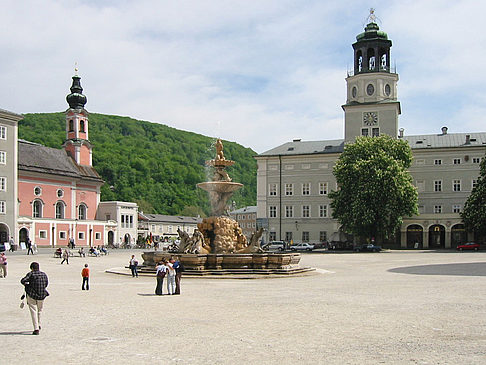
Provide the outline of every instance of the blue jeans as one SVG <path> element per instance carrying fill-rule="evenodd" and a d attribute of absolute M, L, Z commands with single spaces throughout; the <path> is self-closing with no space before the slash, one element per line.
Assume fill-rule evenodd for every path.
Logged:
<path fill-rule="evenodd" d="M 137 266 L 135 265 L 131 265 L 130 268 L 131 269 L 132 277 L 136 277 L 134 276 L 138 277 Z"/>

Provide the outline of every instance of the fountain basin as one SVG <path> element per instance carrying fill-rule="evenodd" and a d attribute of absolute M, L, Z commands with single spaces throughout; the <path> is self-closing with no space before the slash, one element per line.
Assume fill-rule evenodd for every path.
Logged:
<path fill-rule="evenodd" d="M 301 267 L 299 264 L 301 257 L 300 253 L 257 253 L 251 254 L 189 254 L 171 253 L 160 251 L 150 251 L 142 253 L 142 258 L 144 259 L 143 266 L 140 271 L 147 273 L 155 273 L 155 265 L 164 259 L 168 260 L 174 258 L 181 261 L 185 268 L 184 276 L 223 275 L 252 274 L 252 275 L 293 274 L 297 274 L 314 270 L 308 267 Z"/>
<path fill-rule="evenodd" d="M 242 184 L 233 182 L 223 181 L 208 181 L 210 182 L 206 182 L 198 183 L 196 186 L 208 192 L 213 192 L 228 193 L 233 192 L 239 189 L 244 185 Z"/>

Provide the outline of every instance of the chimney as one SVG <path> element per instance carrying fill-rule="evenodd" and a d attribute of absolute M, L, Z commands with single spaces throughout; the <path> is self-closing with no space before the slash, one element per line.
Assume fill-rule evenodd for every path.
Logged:
<path fill-rule="evenodd" d="M 442 134 L 442 135 L 446 135 L 448 130 L 448 128 L 444 126 L 444 127 L 441 128 Z"/>
<path fill-rule="evenodd" d="M 399 134 L 398 138 L 403 138 L 404 134 L 404 128 L 400 128 L 399 130 Z"/>
<path fill-rule="evenodd" d="M 301 139 L 293 139 L 293 142 L 301 142 Z"/>
<path fill-rule="evenodd" d="M 470 134 L 466 135 L 466 140 L 465 144 L 468 145 L 470 144 L 470 135 L 468 135 Z"/>

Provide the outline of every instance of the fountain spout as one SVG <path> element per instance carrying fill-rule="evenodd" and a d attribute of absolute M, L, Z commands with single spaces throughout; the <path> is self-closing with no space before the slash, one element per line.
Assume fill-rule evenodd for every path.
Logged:
<path fill-rule="evenodd" d="M 224 157 L 223 144 L 220 138 L 216 142 L 216 159 L 206 161 L 206 165 L 214 168 L 214 171 L 212 181 L 205 182 L 197 184 L 197 187 L 202 189 L 208 192 L 212 211 L 211 216 L 219 216 L 224 215 L 228 199 L 232 196 L 233 192 L 244 186 L 242 184 L 233 182 L 226 171 L 225 172 L 226 167 L 234 165 L 235 161 L 228 160 Z"/>

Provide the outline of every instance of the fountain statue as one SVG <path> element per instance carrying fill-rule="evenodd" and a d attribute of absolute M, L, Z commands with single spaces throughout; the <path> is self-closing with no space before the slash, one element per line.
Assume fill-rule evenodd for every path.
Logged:
<path fill-rule="evenodd" d="M 186 274 L 190 273 L 194 275 L 215 274 L 219 275 L 228 273 L 235 274 L 249 273 L 254 274 L 289 274 L 300 273 L 311 269 L 299 267 L 300 253 L 278 253 L 264 252 L 260 246 L 260 239 L 263 233 L 263 228 L 257 229 L 249 239 L 244 235 L 238 223 L 228 215 L 227 208 L 228 200 L 236 190 L 240 189 L 244 185 L 232 181 L 225 169 L 235 164 L 233 160 L 227 160 L 224 155 L 224 148 L 221 139 L 216 139 L 216 158 L 205 162 L 205 164 L 213 169 L 212 180 L 206 182 L 198 183 L 197 187 L 208 192 L 211 206 L 211 217 L 204 218 L 192 235 L 178 228 L 180 242 L 177 255 L 158 251 L 154 252 L 146 252 L 142 255 L 145 265 L 152 271 L 156 262 L 171 255 L 177 256 L 183 263 L 186 268 Z"/>

